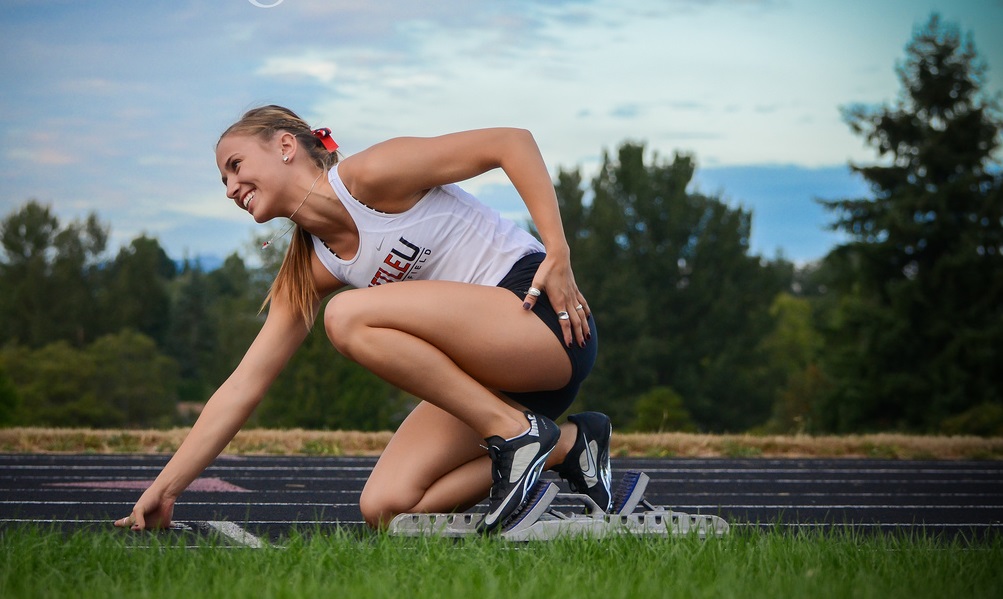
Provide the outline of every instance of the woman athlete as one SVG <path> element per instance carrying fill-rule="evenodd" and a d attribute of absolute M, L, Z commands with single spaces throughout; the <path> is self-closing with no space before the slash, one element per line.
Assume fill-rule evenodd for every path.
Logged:
<path fill-rule="evenodd" d="M 556 470 L 576 492 L 588 493 L 601 508 L 610 506 L 609 418 L 593 411 L 570 416 L 560 428 L 553 422 L 569 407 L 596 358 L 597 328 L 573 275 L 554 188 L 534 138 L 525 130 L 499 128 L 460 132 L 439 137 L 392 139 L 340 160 L 328 129 L 313 130 L 292 111 L 276 105 L 251 110 L 221 135 L 215 153 L 227 196 L 260 223 L 287 216 L 295 223 L 295 233 L 265 303 L 269 306 L 265 323 L 236 369 L 211 397 L 184 442 L 127 516 L 114 524 L 136 530 L 169 526 L 177 498 L 235 436 L 310 330 L 323 300 L 344 286 L 355 287 L 332 296 L 323 313 L 324 329 L 337 350 L 383 379 L 422 400 L 400 426 L 379 459 L 359 498 L 364 521 L 378 529 L 400 513 L 463 511 L 489 497 L 489 505 L 479 530 L 496 531 L 523 502 L 543 468 Z M 501 167 L 525 202 L 543 243 L 454 184 Z"/>

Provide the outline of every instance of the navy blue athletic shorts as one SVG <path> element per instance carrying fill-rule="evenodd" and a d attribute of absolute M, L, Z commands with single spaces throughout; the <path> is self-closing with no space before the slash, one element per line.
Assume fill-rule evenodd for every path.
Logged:
<path fill-rule="evenodd" d="M 581 384 L 590 372 L 596 360 L 598 339 L 596 324 L 591 314 L 588 321 L 591 337 L 582 348 L 574 341 L 570 347 L 565 346 L 563 331 L 554 309 L 544 292 L 537 299 L 533 311 L 554 333 L 566 350 L 571 362 L 572 372 L 571 379 L 564 387 L 557 389 L 526 392 L 501 391 L 508 397 L 530 410 L 555 420 L 568 409 L 574 400 Z M 540 264 L 545 257 L 545 253 L 534 253 L 521 258 L 497 286 L 510 290 L 521 300 L 525 298 Z"/>

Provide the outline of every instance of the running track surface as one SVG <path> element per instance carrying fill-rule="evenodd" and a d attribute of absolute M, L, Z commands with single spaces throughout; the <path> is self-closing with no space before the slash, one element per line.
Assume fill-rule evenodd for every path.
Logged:
<path fill-rule="evenodd" d="M 824 530 L 847 528 L 871 532 L 917 532 L 976 540 L 1003 533 L 1003 461 L 920 461 L 767 459 L 613 459 L 614 485 L 625 470 L 642 470 L 651 478 L 646 495 L 647 502 L 682 512 L 720 515 L 736 527 Z M 287 537 L 293 527 L 307 531 L 364 528 L 357 505 L 360 492 L 376 458 L 277 456 L 222 456 L 181 497 L 175 509 L 175 534 L 221 533 L 230 544 L 255 546 Z M 82 528 L 109 529 L 114 519 L 128 515 L 135 500 L 159 472 L 170 456 L 130 455 L 70 455 L 0 454 L 0 529 L 35 522 L 71 531 Z M 558 481 L 550 472 L 543 478 Z"/>

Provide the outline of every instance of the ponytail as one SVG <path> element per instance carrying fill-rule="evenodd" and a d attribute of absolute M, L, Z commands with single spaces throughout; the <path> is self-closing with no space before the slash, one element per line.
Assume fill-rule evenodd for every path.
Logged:
<path fill-rule="evenodd" d="M 303 320 L 308 329 L 312 328 L 316 314 L 315 304 L 320 299 L 316 291 L 311 268 L 313 247 L 310 233 L 296 224 L 293 236 L 287 249 L 278 273 L 261 307 L 261 311 L 265 310 L 274 297 L 279 297 L 286 301 Z"/>

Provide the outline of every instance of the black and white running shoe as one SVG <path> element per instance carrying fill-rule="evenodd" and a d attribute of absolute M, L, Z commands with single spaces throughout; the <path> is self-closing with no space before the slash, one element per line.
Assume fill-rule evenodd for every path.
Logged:
<path fill-rule="evenodd" d="M 525 413 L 530 425 L 530 430 L 518 437 L 508 440 L 495 436 L 487 438 L 488 450 L 493 463 L 492 470 L 493 482 L 489 499 L 489 508 L 478 528 L 479 532 L 485 533 L 493 531 L 504 523 L 525 501 L 531 489 L 538 479 L 548 456 L 556 446 L 560 437 L 560 431 L 556 424 L 548 418 L 527 411 Z"/>
<path fill-rule="evenodd" d="M 605 512 L 609 511 L 612 502 L 610 454 L 611 422 L 607 415 L 597 412 L 584 412 L 568 416 L 568 420 L 577 425 L 578 431 L 575 443 L 562 464 L 553 468 L 569 485 L 574 492 L 587 495 Z"/>

